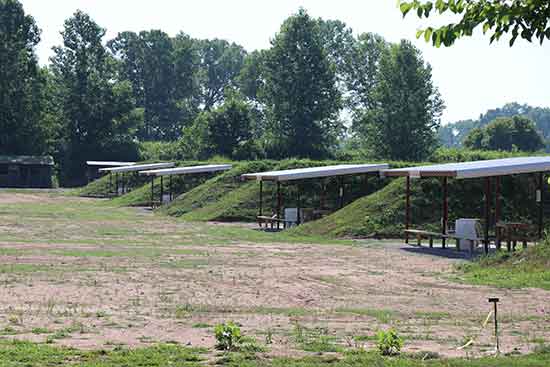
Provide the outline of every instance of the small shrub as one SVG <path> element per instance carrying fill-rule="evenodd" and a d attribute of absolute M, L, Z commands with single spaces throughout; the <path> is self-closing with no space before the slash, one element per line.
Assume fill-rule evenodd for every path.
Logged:
<path fill-rule="evenodd" d="M 230 351 L 235 350 L 235 349 L 241 340 L 242 337 L 240 329 L 235 323 L 231 322 L 216 325 L 215 330 L 215 337 L 217 341 L 216 348 L 221 350 Z"/>
<path fill-rule="evenodd" d="M 394 329 L 390 329 L 386 331 L 379 331 L 377 334 L 377 348 L 380 353 L 385 356 L 391 355 L 395 355 L 399 354 L 401 349 L 403 345 L 403 340 L 397 333 Z"/>

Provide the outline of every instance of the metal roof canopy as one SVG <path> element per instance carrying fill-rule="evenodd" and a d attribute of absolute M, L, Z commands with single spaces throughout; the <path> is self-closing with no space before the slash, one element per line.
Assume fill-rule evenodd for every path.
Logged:
<path fill-rule="evenodd" d="M 246 179 L 254 179 L 260 181 L 286 181 L 337 176 L 359 174 L 376 172 L 389 168 L 388 164 L 343 164 L 341 165 L 325 166 L 284 170 L 245 174 L 241 176 Z"/>
<path fill-rule="evenodd" d="M 158 176 L 181 175 L 190 174 L 205 173 L 223 171 L 231 169 L 233 165 L 227 164 L 220 164 L 216 165 L 210 165 L 194 166 L 182 167 L 163 169 L 154 170 L 140 171 L 139 173 L 143 175 L 154 176 Z"/>
<path fill-rule="evenodd" d="M 162 163 L 145 164 L 125 166 L 121 167 L 105 168 L 99 169 L 99 171 L 104 172 L 120 173 L 129 172 L 141 171 L 151 169 L 156 169 L 174 167 L 176 163 L 170 162 Z"/>
<path fill-rule="evenodd" d="M 539 156 L 535 157 L 520 157 L 500 159 L 455 163 L 440 164 L 425 166 L 410 167 L 397 169 L 385 170 L 380 173 L 384 176 L 408 176 L 412 178 L 431 177 L 453 177 L 458 179 L 477 178 L 541 172 L 550 171 L 550 156 Z"/>
<path fill-rule="evenodd" d="M 113 167 L 129 166 L 134 165 L 137 163 L 135 162 L 128 162 L 108 161 L 88 161 L 85 163 L 89 166 Z"/>

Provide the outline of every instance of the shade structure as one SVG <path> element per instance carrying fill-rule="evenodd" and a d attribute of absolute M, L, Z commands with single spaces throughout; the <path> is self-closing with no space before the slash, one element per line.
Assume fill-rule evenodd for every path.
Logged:
<path fill-rule="evenodd" d="M 133 165 L 120 167 L 104 168 L 100 169 L 100 171 L 105 172 L 119 173 L 132 172 L 147 170 L 175 167 L 175 163 L 171 162 L 166 162 L 164 163 L 142 164 L 137 165 L 137 164 Z"/>
<path fill-rule="evenodd" d="M 163 169 L 152 170 L 140 171 L 140 174 L 150 176 L 159 176 L 182 175 L 191 174 L 206 173 L 223 171 L 231 169 L 233 165 L 227 164 L 213 164 L 211 165 L 192 166 L 186 167 L 182 167 Z"/>
<path fill-rule="evenodd" d="M 524 174 L 534 174 L 537 182 L 536 194 L 538 238 L 542 238 L 543 230 L 544 202 L 543 197 L 543 184 L 545 172 L 550 171 L 550 156 L 533 156 L 529 157 L 521 157 L 454 163 L 440 164 L 385 170 L 381 171 L 382 176 L 406 177 L 406 211 L 405 216 L 406 220 L 405 227 L 408 231 L 410 223 L 410 178 L 422 178 L 437 177 L 442 180 L 443 195 L 442 208 L 442 235 L 447 234 L 448 216 L 448 178 L 465 179 L 484 179 L 484 220 L 485 221 L 483 238 L 485 254 L 489 252 L 489 228 L 493 219 L 492 209 L 493 195 L 495 203 L 494 219 L 495 227 L 500 219 L 500 182 L 501 176 L 506 176 Z M 445 236 L 441 242 L 445 247 Z M 492 192 L 495 185 L 495 193 Z"/>
<path fill-rule="evenodd" d="M 85 163 L 89 166 L 110 167 L 118 167 L 135 165 L 137 163 L 135 162 L 128 162 L 108 161 L 88 161 Z"/>
<path fill-rule="evenodd" d="M 260 181 L 286 181 L 328 177 L 362 174 L 376 172 L 389 168 L 388 164 L 341 164 L 343 165 L 338 165 L 315 167 L 263 172 L 257 173 L 251 173 L 242 175 L 242 178 Z"/>
<path fill-rule="evenodd" d="M 380 173 L 385 176 L 407 176 L 412 178 L 431 177 L 453 177 L 458 179 L 477 178 L 541 172 L 550 171 L 550 156 L 535 156 L 531 157 L 519 157 L 500 159 L 455 163 L 440 164 L 424 166 L 411 167 L 396 169 L 385 170 Z"/>

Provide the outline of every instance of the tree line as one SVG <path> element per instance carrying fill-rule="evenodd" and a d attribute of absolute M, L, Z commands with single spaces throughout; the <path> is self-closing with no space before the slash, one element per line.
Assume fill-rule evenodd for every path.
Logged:
<path fill-rule="evenodd" d="M 438 133 L 441 144 L 448 147 L 463 147 L 488 150 L 510 150 L 537 151 L 547 146 L 550 139 L 550 108 L 535 107 L 515 102 L 508 103 L 501 107 L 489 110 L 474 120 L 462 120 L 439 127 Z"/>
<path fill-rule="evenodd" d="M 76 183 L 83 177 L 84 163 L 87 159 L 137 159 L 139 143 L 150 141 L 175 141 L 183 159 L 202 159 L 220 155 L 235 159 L 304 157 L 318 159 L 333 157 L 343 146 L 353 146 L 364 150 L 369 157 L 402 160 L 423 160 L 438 146 L 436 133 L 444 106 L 442 99 L 432 79 L 431 67 L 423 58 L 421 52 L 407 40 L 392 44 L 375 33 L 354 34 L 342 21 L 313 18 L 302 8 L 284 21 L 268 49 L 247 52 L 241 45 L 221 39 L 196 39 L 182 32 L 172 37 L 161 30 L 119 33 L 114 39 L 105 40 L 106 31 L 84 12 L 76 11 L 64 24 L 61 44 L 53 48 L 53 55 L 45 66 L 39 65 L 34 49 L 41 39 L 38 25 L 17 0 L 0 0 L 0 154 L 52 154 L 58 163 L 61 183 L 65 185 Z"/>

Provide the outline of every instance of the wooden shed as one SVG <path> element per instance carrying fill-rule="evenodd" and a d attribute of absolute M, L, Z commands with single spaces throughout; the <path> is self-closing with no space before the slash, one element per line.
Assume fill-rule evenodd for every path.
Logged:
<path fill-rule="evenodd" d="M 53 184 L 53 179 L 52 181 L 54 161 L 51 156 L 0 156 L 0 187 L 23 188 L 52 188 Z"/>

